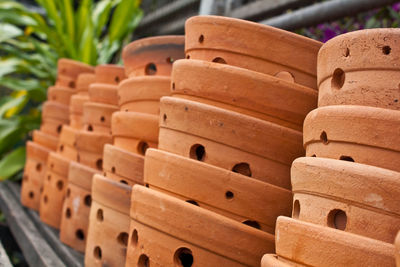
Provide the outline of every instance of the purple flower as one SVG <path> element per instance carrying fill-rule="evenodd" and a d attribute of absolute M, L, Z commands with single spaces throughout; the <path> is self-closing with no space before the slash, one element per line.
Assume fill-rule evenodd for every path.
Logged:
<path fill-rule="evenodd" d="M 325 28 L 323 32 L 323 35 L 322 42 L 325 42 L 331 39 L 337 35 L 335 31 L 329 28 Z"/>
<path fill-rule="evenodd" d="M 394 11 L 399 12 L 400 10 L 400 2 L 398 3 L 396 3 L 391 6 L 393 10 L 396 10 Z"/>

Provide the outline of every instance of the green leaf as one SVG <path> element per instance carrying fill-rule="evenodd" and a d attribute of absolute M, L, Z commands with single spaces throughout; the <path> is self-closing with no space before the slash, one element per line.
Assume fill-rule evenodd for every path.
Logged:
<path fill-rule="evenodd" d="M 62 4 L 60 0 L 59 2 L 61 6 L 63 3 L 62 13 L 63 12 L 64 23 L 66 26 L 66 30 L 69 37 L 72 42 L 75 42 L 75 25 L 73 9 L 72 5 L 71 0 L 62 0 Z M 85 25 L 79 25 L 82 27 Z"/>
<path fill-rule="evenodd" d="M 17 27 L 11 24 L 5 23 L 0 23 L 0 42 L 3 42 L 9 39 L 10 39 L 14 38 L 23 34 L 23 31 Z"/>
<path fill-rule="evenodd" d="M 130 23 L 131 14 L 135 11 L 137 7 L 135 7 L 137 1 L 129 0 L 122 0 L 118 6 L 116 8 L 112 17 L 111 22 L 109 28 L 109 38 L 111 43 L 121 38 L 126 31 L 129 23 Z"/>
<path fill-rule="evenodd" d="M 6 151 L 10 148 L 14 146 L 19 142 L 20 142 L 22 137 L 24 133 L 24 128 L 20 126 L 20 122 L 18 118 L 11 118 L 9 119 L 0 119 L 0 154 L 5 152 Z"/>
<path fill-rule="evenodd" d="M 76 17 L 75 15 L 76 21 L 76 29 L 77 35 L 76 33 L 77 40 L 76 38 L 76 43 L 80 44 L 84 32 L 87 24 L 90 19 L 90 15 L 92 11 L 92 7 L 93 5 L 92 0 L 82 0 L 78 9 L 78 13 Z"/>
<path fill-rule="evenodd" d="M 25 164 L 25 157 L 26 151 L 25 147 L 18 147 L 18 148 L 9 153 L 0 160 L 0 180 L 4 180 L 9 178 L 14 175 L 18 172 L 22 170 Z"/>
<path fill-rule="evenodd" d="M 18 67 L 21 62 L 21 60 L 15 58 L 11 58 L 9 59 L 1 60 L 0 63 L 0 77 L 2 77 L 5 75 L 12 73 L 16 71 Z"/>
<path fill-rule="evenodd" d="M 101 33 L 109 18 L 109 15 L 113 4 L 111 1 L 107 0 L 102 0 L 97 3 L 95 7 L 93 12 L 92 19 L 95 29 L 95 35 L 98 39 L 100 37 Z"/>
<path fill-rule="evenodd" d="M 27 96 L 25 95 L 19 97 L 8 99 L 10 100 L 0 106 L 0 117 L 4 117 L 5 113 L 11 109 L 16 108 L 14 112 L 14 113 L 18 113 L 26 104 L 28 100 Z"/>

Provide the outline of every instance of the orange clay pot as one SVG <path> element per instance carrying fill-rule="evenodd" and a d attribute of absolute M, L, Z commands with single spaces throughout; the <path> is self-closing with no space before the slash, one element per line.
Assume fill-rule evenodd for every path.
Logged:
<path fill-rule="evenodd" d="M 69 88 L 64 87 L 60 87 L 52 86 L 53 87 L 49 87 L 47 93 L 47 100 L 57 102 L 64 105 L 69 105 L 70 103 L 70 99 L 71 97 L 75 92 Z"/>
<path fill-rule="evenodd" d="M 70 126 L 76 129 L 83 129 L 84 125 L 83 120 L 83 107 L 86 102 L 89 102 L 89 96 L 87 95 L 83 95 L 79 94 L 71 97 L 70 112 Z"/>
<path fill-rule="evenodd" d="M 400 173 L 367 165 L 330 159 L 308 157 L 296 159 L 292 166 L 291 174 L 294 197 L 293 217 L 305 221 L 345 231 L 390 243 L 394 242 L 395 237 L 400 228 L 400 208 L 398 204 L 400 200 Z"/>
<path fill-rule="evenodd" d="M 400 29 L 369 29 L 349 33 L 341 35 L 329 41 L 321 47 L 318 58 L 319 106 L 334 105 L 361 105 L 400 110 L 400 93 L 398 80 L 400 80 L 400 66 L 397 65 L 400 54 L 400 50 L 397 49 L 400 36 Z"/>
<path fill-rule="evenodd" d="M 92 192 L 92 203 L 90 213 L 88 234 L 85 257 L 85 266 L 124 266 L 128 242 L 129 222 L 130 224 L 129 214 L 131 190 L 130 186 L 110 180 L 99 175 L 95 175 L 93 179 Z"/>
<path fill-rule="evenodd" d="M 103 171 L 105 172 L 105 176 L 113 180 L 133 186 L 135 184 L 143 184 L 144 157 L 142 156 L 117 147 L 107 144 L 104 146 L 103 161 Z"/>
<path fill-rule="evenodd" d="M 289 172 L 292 161 L 296 158 L 304 154 L 302 146 L 302 136 L 300 132 L 238 113 L 196 102 L 172 97 L 162 97 L 161 102 L 161 119 L 159 136 L 159 149 L 195 159 L 219 167 L 237 172 L 280 187 L 290 188 L 290 181 Z"/>
<path fill-rule="evenodd" d="M 277 219 L 276 238 L 276 255 L 265 255 L 262 260 L 261 267 L 274 266 L 280 267 L 297 266 L 313 266 L 317 267 L 344 266 L 352 266 L 350 267 L 363 266 L 373 267 L 378 266 L 394 266 L 394 245 L 357 235 L 304 222 L 281 216 Z"/>
<path fill-rule="evenodd" d="M 133 42 L 125 46 L 123 50 L 122 57 L 125 67 L 125 72 L 128 77 L 152 75 L 165 76 L 169 76 L 172 68 L 172 64 L 175 60 L 184 58 L 184 48 L 185 40 L 184 36 L 160 36 L 156 37 L 144 38 Z"/>
<path fill-rule="evenodd" d="M 400 267 L 400 231 L 397 235 L 396 239 L 395 240 L 395 250 L 396 266 L 399 267 Z"/>
<path fill-rule="evenodd" d="M 92 200 L 91 195 L 92 178 L 94 174 L 99 173 L 96 170 L 75 162 L 71 162 L 69 168 L 68 183 L 65 200 L 63 206 L 61 223 L 60 228 L 60 239 L 62 242 L 79 251 L 84 252 L 86 243 L 86 239 L 88 231 L 89 218 L 90 208 Z"/>
<path fill-rule="evenodd" d="M 400 130 L 400 111 L 372 107 L 354 106 L 329 106 L 316 109 L 308 114 L 304 123 L 304 145 L 308 156 L 314 155 L 321 157 L 340 159 L 386 168 L 391 170 L 400 171 L 400 144 L 398 141 Z"/>
<path fill-rule="evenodd" d="M 315 90 L 268 75 L 223 64 L 219 64 L 196 60 L 179 60 L 174 65 L 172 76 L 172 96 L 179 97 L 211 105 L 238 112 L 300 131 L 302 131 L 303 122 L 308 112 L 317 107 L 317 93 Z"/>
<path fill-rule="evenodd" d="M 121 66 L 110 64 L 103 64 L 105 65 L 100 65 L 96 66 L 95 71 L 96 79 L 96 83 L 112 84 L 116 85 L 127 77 L 125 75 L 125 70 L 123 66 Z"/>
<path fill-rule="evenodd" d="M 55 137 L 51 135 L 45 133 L 38 130 L 34 130 L 32 136 L 33 134 L 33 138 L 32 138 L 34 142 L 45 147 L 50 150 L 54 151 L 57 149 L 58 143 L 58 138 Z"/>
<path fill-rule="evenodd" d="M 74 80 L 76 80 L 80 74 L 85 73 L 94 73 L 94 69 L 93 67 L 81 62 L 69 59 L 63 58 L 62 58 L 58 60 L 58 67 L 57 72 L 58 70 L 58 75 L 62 75 L 67 76 L 73 79 Z"/>
<path fill-rule="evenodd" d="M 276 218 L 280 215 L 290 216 L 291 210 L 292 195 L 291 191 L 252 179 L 246 179 L 239 174 L 194 160 L 159 150 L 150 149 L 146 152 L 145 161 L 145 171 L 144 182 L 151 188 L 184 200 L 191 203 L 262 230 L 273 234 L 275 230 L 275 226 Z"/>
<path fill-rule="evenodd" d="M 90 85 L 89 89 L 89 93 L 90 101 L 100 103 L 111 105 L 118 106 L 118 86 L 114 85 L 99 83 L 95 83 Z"/>
<path fill-rule="evenodd" d="M 126 266 L 250 266 L 259 266 L 262 255 L 268 252 L 274 251 L 274 236 L 207 210 L 198 207 L 181 200 L 142 186 L 134 185 L 132 192 L 130 236 L 128 247 Z M 147 265 L 142 264 L 147 261 Z"/>
<path fill-rule="evenodd" d="M 76 88 L 76 83 L 75 78 L 70 77 L 65 75 L 59 74 L 57 75 L 57 79 L 55 83 L 55 86 L 60 87 L 65 87 L 75 91 L 74 89 Z"/>
<path fill-rule="evenodd" d="M 54 152 L 50 152 L 47 163 L 47 169 L 43 184 L 43 191 L 41 195 L 40 206 L 40 219 L 45 223 L 53 227 L 58 229 L 60 227 L 61 215 L 63 203 L 65 196 L 67 180 L 68 176 L 68 172 L 70 160 L 69 160 Z"/>
<path fill-rule="evenodd" d="M 57 150 L 57 153 L 66 158 L 71 160 L 76 161 L 78 153 L 75 146 L 76 146 L 76 135 L 78 134 L 78 130 L 66 125 L 63 125 L 61 133 L 59 138 L 59 142 Z"/>
<path fill-rule="evenodd" d="M 52 101 L 47 101 L 43 104 L 42 113 L 42 122 L 40 130 L 46 133 L 54 136 L 58 136 L 60 134 L 63 124 L 69 124 L 69 110 L 68 106 L 60 104 L 56 102 Z"/>
<path fill-rule="evenodd" d="M 135 112 L 115 112 L 112 117 L 112 132 L 115 146 L 119 147 L 128 151 L 142 155 L 144 155 L 147 148 L 151 147 L 156 148 L 158 143 L 159 121 L 159 117 L 155 115 Z"/>
<path fill-rule="evenodd" d="M 170 78 L 168 77 L 156 76 L 152 77 L 146 76 L 136 77 L 130 78 L 124 81 L 118 86 L 119 104 L 121 111 L 138 112 L 158 115 L 160 110 L 159 103 L 162 96 L 170 95 Z"/>
<path fill-rule="evenodd" d="M 83 73 L 79 75 L 76 81 L 76 91 L 80 94 L 84 94 L 88 92 L 90 84 L 94 83 L 96 82 L 96 78 L 95 74 L 91 73 Z"/>
<path fill-rule="evenodd" d="M 93 102 L 88 102 L 84 104 L 83 121 L 85 126 L 83 127 L 88 131 L 92 131 L 102 133 L 106 133 L 111 134 L 111 117 L 114 112 L 118 111 L 118 106 Z"/>
<path fill-rule="evenodd" d="M 46 170 L 46 164 L 48 156 L 50 150 L 42 145 L 35 143 L 29 140 L 26 144 L 26 155 L 27 159 L 25 164 L 21 190 L 21 203 L 25 206 L 35 210 L 39 210 L 40 198 L 43 182 L 45 176 Z"/>
<path fill-rule="evenodd" d="M 112 143 L 112 139 L 111 135 L 102 133 L 91 132 L 85 131 L 79 131 L 76 138 L 76 147 L 78 151 L 78 156 L 77 161 L 84 165 L 98 170 L 102 170 L 103 160 L 102 161 L 103 155 L 103 149 L 104 145 Z"/>
<path fill-rule="evenodd" d="M 196 16 L 187 20 L 185 26 L 185 50 L 186 58 L 203 60 L 232 65 L 271 75 L 288 81 L 293 82 L 312 88 L 317 89 L 316 76 L 317 53 L 320 48 L 322 43 L 293 33 L 257 23 L 232 18 L 212 16 Z"/>

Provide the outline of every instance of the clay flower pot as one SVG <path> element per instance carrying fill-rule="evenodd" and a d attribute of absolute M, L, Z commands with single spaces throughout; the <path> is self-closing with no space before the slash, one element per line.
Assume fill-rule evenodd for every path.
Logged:
<path fill-rule="evenodd" d="M 94 102 L 85 102 L 83 109 L 84 109 L 83 116 L 84 128 L 88 131 L 92 131 L 102 133 L 111 134 L 111 117 L 113 113 L 119 110 L 117 106 L 107 104 L 103 104 Z"/>
<path fill-rule="evenodd" d="M 90 85 L 89 90 L 89 95 L 90 101 L 100 103 L 111 105 L 118 106 L 118 87 L 115 85 L 106 84 L 102 83 L 95 83 Z"/>
<path fill-rule="evenodd" d="M 127 248 L 129 232 L 129 226 L 130 222 L 129 215 L 131 190 L 130 186 L 105 178 L 100 175 L 95 175 L 93 179 L 92 190 L 92 202 L 91 207 L 85 257 L 85 266 L 124 266 Z"/>
<path fill-rule="evenodd" d="M 96 170 L 75 162 L 71 162 L 69 167 L 68 182 L 65 200 L 63 205 L 60 229 L 60 239 L 62 242 L 79 251 L 84 252 L 85 248 L 88 229 L 90 209 L 92 200 L 91 195 L 92 178 L 94 174 L 99 173 Z"/>
<path fill-rule="evenodd" d="M 112 64 L 103 64 L 105 65 L 100 65 L 96 66 L 95 71 L 96 83 L 112 84 L 117 85 L 123 80 L 126 78 L 125 74 L 125 70 L 123 66 L 120 66 Z"/>
<path fill-rule="evenodd" d="M 292 195 L 291 191 L 252 179 L 245 179 L 242 175 L 198 161 L 159 150 L 150 149 L 146 152 L 145 161 L 145 172 L 144 181 L 146 185 L 155 190 L 163 192 L 219 214 L 270 233 L 274 235 L 276 218 L 281 215 L 291 216 L 291 209 Z"/>
<path fill-rule="evenodd" d="M 113 180 L 119 182 L 132 186 L 135 184 L 143 184 L 144 157 L 142 156 L 117 147 L 107 144 L 104 146 L 103 161 L 103 166 L 104 176 Z"/>
<path fill-rule="evenodd" d="M 232 18 L 212 16 L 196 16 L 187 20 L 185 26 L 185 53 L 187 58 L 227 64 L 264 73 L 312 88 L 317 89 L 316 76 L 317 55 L 322 43 L 293 33 L 257 23 Z"/>
<path fill-rule="evenodd" d="M 46 171 L 46 164 L 48 156 L 51 150 L 39 144 L 35 143 L 29 140 L 26 144 L 26 154 L 27 158 L 24 169 L 24 173 L 22 182 L 21 195 L 21 203 L 25 206 L 35 210 L 39 210 L 40 200 L 40 196 Z"/>
<path fill-rule="evenodd" d="M 59 144 L 57 149 L 57 153 L 66 158 L 71 160 L 76 161 L 78 153 L 75 147 L 76 145 L 76 135 L 78 134 L 78 130 L 66 125 L 63 125 L 61 133 L 59 139 Z"/>
<path fill-rule="evenodd" d="M 68 177 L 68 173 L 70 160 L 69 160 L 54 152 L 51 152 L 48 157 L 47 165 L 47 169 L 43 184 L 43 191 L 41 195 L 40 206 L 40 219 L 45 223 L 53 227 L 58 229 L 60 225 L 62 208 L 66 190 L 66 186 Z"/>
<path fill-rule="evenodd" d="M 63 75 L 70 77 L 75 80 L 77 79 L 80 74 L 85 73 L 94 73 L 94 67 L 91 66 L 87 64 L 77 61 L 69 59 L 63 58 L 62 58 L 58 60 L 58 74 Z"/>
<path fill-rule="evenodd" d="M 332 229 L 325 227 L 280 216 L 277 221 L 276 236 L 276 255 L 265 255 L 262 260 L 261 265 L 263 267 L 276 266 L 280 267 L 295 266 L 319 266 L 323 267 L 338 266 L 349 266 L 353 267 L 360 266 L 366 266 L 370 267 L 379 266 L 394 266 L 394 245 L 357 235 Z"/>
<path fill-rule="evenodd" d="M 396 266 L 398 267 L 400 266 L 400 231 L 395 240 L 395 250 Z"/>
<path fill-rule="evenodd" d="M 104 145 L 112 143 L 112 139 L 111 135 L 102 133 L 91 132 L 85 131 L 79 131 L 76 137 L 76 149 L 78 150 L 78 154 L 77 161 L 87 166 L 98 170 L 102 170 L 103 160 L 102 161 L 103 155 L 103 151 Z"/>
<path fill-rule="evenodd" d="M 399 85 L 397 81 L 400 80 L 400 68 L 398 65 L 398 60 L 400 52 L 397 48 L 400 35 L 400 29 L 369 29 L 349 33 L 341 35 L 332 39 L 323 45 L 318 56 L 319 106 L 334 105 L 361 105 L 400 110 L 400 94 Z"/>
<path fill-rule="evenodd" d="M 118 87 L 119 105 L 121 111 L 136 112 L 146 113 L 151 114 L 158 115 L 160 110 L 159 106 L 160 98 L 164 96 L 170 95 L 170 78 L 161 76 L 144 76 L 140 77 L 136 77 L 130 78 L 120 83 Z"/>
<path fill-rule="evenodd" d="M 115 112 L 112 117 L 112 133 L 114 141 L 114 145 L 128 151 L 142 155 L 144 155 L 147 148 L 151 147 L 156 148 L 158 143 L 159 121 L 159 117 L 155 115 L 135 112 Z"/>
<path fill-rule="evenodd" d="M 58 136 L 61 132 L 62 126 L 64 124 L 69 124 L 69 110 L 68 106 L 52 101 L 47 101 L 43 104 L 42 113 L 42 122 L 40 130 L 46 133 L 54 136 Z"/>
<path fill-rule="evenodd" d="M 70 114 L 70 126 L 76 129 L 83 129 L 84 125 L 83 120 L 83 107 L 85 103 L 89 102 L 89 96 L 87 95 L 83 95 L 79 94 L 71 97 L 70 110 L 69 108 Z"/>
<path fill-rule="evenodd" d="M 304 154 L 302 143 L 302 134 L 297 131 L 255 118 L 209 105 L 183 99 L 168 97 L 163 97 L 161 101 L 159 143 L 159 149 L 201 161 L 219 167 L 237 172 L 280 187 L 290 188 L 290 181 L 289 172 L 292 161 L 296 158 Z"/>
<path fill-rule="evenodd" d="M 51 86 L 53 87 L 49 87 L 47 93 L 47 99 L 50 101 L 58 102 L 58 103 L 69 106 L 68 105 L 70 104 L 70 99 L 71 97 L 75 92 L 69 88 L 63 87 Z"/>
<path fill-rule="evenodd" d="M 179 97 L 216 106 L 251 116 L 297 130 L 302 131 L 303 122 L 308 112 L 317 107 L 317 91 L 297 84 L 285 81 L 269 75 L 227 65 L 195 60 L 179 60 L 174 65 L 172 76 L 172 96 Z"/>
<path fill-rule="evenodd" d="M 84 94 L 88 92 L 90 84 L 94 83 L 96 82 L 96 78 L 95 74 L 91 73 L 83 73 L 79 75 L 76 82 L 76 92 L 79 94 Z"/>
<path fill-rule="evenodd" d="M 58 143 L 58 138 L 55 137 L 51 135 L 45 133 L 38 130 L 34 130 L 32 136 L 33 134 L 33 138 L 32 138 L 34 142 L 47 148 L 53 151 L 54 151 L 57 149 Z"/>
<path fill-rule="evenodd" d="M 305 221 L 345 231 L 390 243 L 394 242 L 395 236 L 400 229 L 400 187 L 400 173 L 385 169 L 367 165 L 330 159 L 308 157 L 296 159 L 292 165 L 291 176 L 294 195 L 293 217 Z"/>
<path fill-rule="evenodd" d="M 316 109 L 309 113 L 304 122 L 304 144 L 307 156 L 313 156 L 340 159 L 386 168 L 391 170 L 400 171 L 400 143 L 398 142 L 400 130 L 400 111 L 372 107 L 354 106 L 329 106 Z"/>
<path fill-rule="evenodd" d="M 76 85 L 75 78 L 70 77 L 70 76 L 59 74 L 57 75 L 57 79 L 55 83 L 55 86 L 66 87 L 71 89 L 75 89 L 76 87 Z"/>
<path fill-rule="evenodd" d="M 192 266 L 193 262 L 197 266 L 258 266 L 263 254 L 274 251 L 274 236 L 207 210 L 198 207 L 181 200 L 139 185 L 134 185 L 132 192 L 130 236 L 128 245 L 126 266 Z"/>
<path fill-rule="evenodd" d="M 185 40 L 184 36 L 161 36 L 157 37 L 144 38 L 133 42 L 125 46 L 123 50 L 122 57 L 124 63 L 126 75 L 129 77 L 151 75 L 166 76 L 170 76 L 172 64 L 175 60 L 184 58 L 184 48 Z"/>

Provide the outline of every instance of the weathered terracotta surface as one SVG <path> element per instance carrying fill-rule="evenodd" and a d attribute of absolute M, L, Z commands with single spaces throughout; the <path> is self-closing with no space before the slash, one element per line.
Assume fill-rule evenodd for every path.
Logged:
<path fill-rule="evenodd" d="M 400 231 L 398 235 L 397 233 L 397 236 L 395 240 L 395 250 L 396 266 L 399 267 L 400 265 Z"/>
<path fill-rule="evenodd" d="M 112 133 L 114 141 L 114 145 L 116 146 L 134 153 L 144 155 L 147 148 L 156 148 L 158 143 L 159 121 L 159 116 L 136 112 L 115 112 L 112 116 Z"/>
<path fill-rule="evenodd" d="M 69 110 L 68 106 L 52 101 L 47 101 L 43 104 L 42 111 L 42 122 L 40 130 L 48 134 L 56 136 L 60 135 L 61 129 L 63 124 L 69 124 Z"/>
<path fill-rule="evenodd" d="M 159 150 L 150 149 L 146 152 L 145 161 L 145 171 L 144 182 L 151 188 L 168 194 L 181 199 L 195 203 L 201 207 L 273 234 L 275 230 L 275 222 L 277 217 L 281 215 L 290 216 L 291 210 L 292 195 L 291 191 L 252 179 L 245 179 L 242 175 L 201 162 Z"/>
<path fill-rule="evenodd" d="M 398 142 L 400 130 L 400 111 L 373 107 L 342 105 L 344 106 L 330 106 L 318 108 L 309 113 L 304 122 L 304 144 L 307 156 L 315 155 L 318 157 L 323 157 L 348 160 L 389 169 L 391 170 L 400 171 L 400 143 Z"/>
<path fill-rule="evenodd" d="M 184 36 L 159 36 L 157 37 L 144 38 L 133 42 L 125 46 L 123 50 L 122 57 L 124 63 L 126 75 L 129 77 L 138 76 L 152 75 L 169 76 L 172 68 L 172 64 L 175 60 L 184 58 L 184 48 L 185 40 Z"/>
<path fill-rule="evenodd" d="M 273 265 L 270 256 L 264 256 L 262 262 L 262 267 L 267 266 L 298 266 L 299 265 L 328 267 L 329 266 L 395 266 L 394 253 L 394 246 L 384 242 L 345 232 L 281 216 L 277 219 L 276 238 L 276 253 L 278 256 L 278 260 L 282 258 L 287 265 Z"/>
<path fill-rule="evenodd" d="M 393 171 L 372 166 L 350 162 L 323 158 L 304 157 L 295 160 L 292 166 L 291 175 L 294 198 L 294 204 L 293 217 L 313 223 L 345 231 L 390 243 L 394 242 L 395 236 L 400 229 L 400 187 L 400 172 Z"/>
<path fill-rule="evenodd" d="M 386 108 L 391 109 L 400 110 L 400 93 L 398 80 L 400 79 L 400 66 L 397 65 L 400 53 L 397 49 L 400 33 L 400 29 L 366 29 L 368 30 L 357 31 L 341 35 L 332 39 L 323 45 L 318 56 L 319 106 L 334 105 L 362 105 Z"/>
<path fill-rule="evenodd" d="M 70 160 L 69 160 L 54 152 L 50 152 L 47 163 L 47 169 L 43 185 L 43 191 L 41 195 L 40 204 L 40 219 L 45 223 L 53 227 L 58 229 L 60 225 L 63 202 L 65 197 L 69 166 Z"/>
<path fill-rule="evenodd" d="M 85 102 L 83 109 L 84 109 L 83 116 L 84 128 L 88 131 L 92 131 L 106 133 L 110 134 L 111 128 L 111 117 L 113 113 L 119 110 L 117 106 L 107 104 L 103 104 L 94 102 Z"/>
<path fill-rule="evenodd" d="M 75 78 L 70 77 L 70 76 L 59 74 L 57 75 L 57 79 L 55 83 L 55 86 L 60 86 L 69 88 L 73 90 L 75 90 L 76 87 L 76 83 Z"/>
<path fill-rule="evenodd" d="M 159 105 L 160 97 L 170 95 L 170 83 L 171 81 L 169 77 L 157 76 L 143 76 L 141 77 L 136 77 L 130 78 L 120 83 L 118 87 L 119 105 L 121 111 L 138 112 L 153 114 L 158 115 L 160 110 Z"/>
<path fill-rule="evenodd" d="M 50 135 L 38 130 L 34 130 L 32 135 L 33 137 L 32 138 L 34 142 L 43 146 L 53 151 L 54 151 L 57 149 L 58 143 L 58 138 L 54 137 L 55 136 Z"/>
<path fill-rule="evenodd" d="M 91 208 L 85 257 L 85 266 L 124 266 L 128 241 L 129 225 L 130 224 L 129 213 L 131 190 L 130 186 L 110 180 L 99 175 L 95 175 L 93 179 L 92 190 L 92 204 Z"/>
<path fill-rule="evenodd" d="M 109 178 L 113 180 L 131 185 L 138 184 L 143 184 L 144 157 L 135 153 L 132 153 L 124 149 L 122 149 L 112 145 L 107 144 L 104 146 L 103 161 L 103 170 L 106 174 L 107 178 Z"/>
<path fill-rule="evenodd" d="M 240 164 L 247 164 L 252 177 L 281 187 L 290 188 L 289 168 L 294 159 L 304 154 L 302 146 L 302 136 L 300 132 L 252 117 L 201 103 L 177 98 L 163 97 L 161 101 L 159 149 L 192 158 L 226 169 L 233 170 Z"/>
<path fill-rule="evenodd" d="M 112 144 L 112 139 L 111 135 L 102 133 L 83 131 L 79 131 L 76 138 L 76 147 L 78 151 L 78 156 L 77 161 L 89 167 L 97 169 L 102 170 L 103 161 L 102 156 L 103 158 L 103 149 L 105 144 Z"/>
<path fill-rule="evenodd" d="M 86 102 L 89 102 L 89 97 L 87 94 L 85 95 L 78 94 L 80 95 L 75 95 L 71 97 L 71 101 L 69 110 L 70 112 L 70 126 L 76 129 L 82 129 L 84 125 L 83 120 L 83 107 Z"/>
<path fill-rule="evenodd" d="M 172 76 L 172 94 L 173 96 L 192 100 L 216 106 L 241 113 L 297 130 L 302 131 L 303 122 L 308 112 L 317 107 L 317 91 L 294 83 L 285 81 L 272 76 L 224 64 L 220 64 L 196 60 L 179 60 L 174 65 Z"/>
<path fill-rule="evenodd" d="M 46 171 L 46 164 L 48 156 L 51 150 L 37 143 L 30 141 L 26 142 L 26 155 L 27 159 L 25 164 L 21 190 L 21 203 L 25 206 L 35 210 L 39 210 L 40 196 Z"/>
<path fill-rule="evenodd" d="M 103 65 L 97 65 L 95 69 L 96 83 L 112 84 L 116 85 L 127 77 L 125 75 L 125 70 L 123 66 L 120 66 L 112 64 L 105 64 Z"/>
<path fill-rule="evenodd" d="M 65 201 L 64 202 L 62 212 L 62 216 L 60 230 L 60 239 L 62 242 L 79 251 L 84 252 L 87 238 L 90 208 L 92 200 L 91 195 L 92 178 L 94 174 L 98 173 L 98 171 L 75 162 L 71 162 L 69 167 L 68 182 Z"/>
<path fill-rule="evenodd" d="M 76 144 L 76 135 L 78 134 L 78 130 L 71 127 L 67 125 L 63 125 L 59 140 L 57 151 L 57 153 L 68 159 L 75 161 L 77 160 L 77 157 L 78 153 L 75 146 Z"/>
<path fill-rule="evenodd" d="M 90 101 L 95 102 L 112 105 L 117 106 L 118 106 L 118 86 L 114 85 L 99 83 L 95 83 L 90 85 L 89 89 L 89 93 Z"/>
<path fill-rule="evenodd" d="M 93 67 L 81 62 L 69 59 L 63 58 L 62 58 L 58 60 L 58 68 L 57 70 L 59 75 L 64 75 L 72 78 L 75 79 L 82 73 L 91 73 L 95 72 Z"/>
<path fill-rule="evenodd" d="M 90 84 L 95 83 L 96 79 L 96 77 L 94 73 L 83 73 L 79 75 L 76 81 L 76 90 L 79 94 L 83 94 L 87 92 L 88 92 Z"/>
<path fill-rule="evenodd" d="M 47 93 L 47 100 L 57 102 L 64 105 L 69 105 L 71 96 L 75 93 L 75 91 L 70 89 L 71 88 L 53 86 L 51 87 L 49 87 Z"/>
<path fill-rule="evenodd" d="M 212 212 L 159 192 L 139 185 L 134 185 L 132 193 L 130 236 L 129 240 L 126 266 L 146 266 L 140 264 L 146 256 L 148 266 L 185 266 L 182 254 L 191 255 L 193 265 L 187 266 L 259 266 L 260 261 L 263 254 L 274 251 L 274 236 Z"/>
<path fill-rule="evenodd" d="M 316 77 L 317 55 L 322 43 L 293 33 L 257 23 L 232 18 L 213 16 L 196 16 L 187 20 L 185 26 L 185 50 L 186 58 L 217 62 L 236 66 L 260 72 L 290 80 L 311 88 L 317 89 Z"/>

